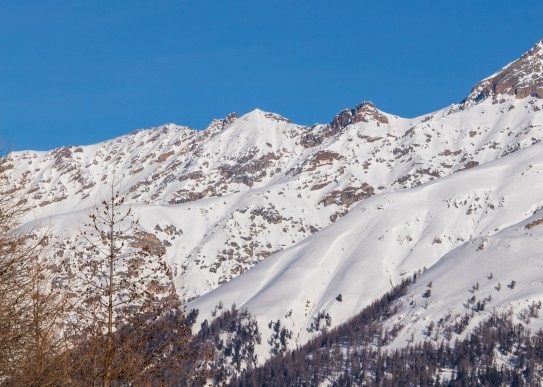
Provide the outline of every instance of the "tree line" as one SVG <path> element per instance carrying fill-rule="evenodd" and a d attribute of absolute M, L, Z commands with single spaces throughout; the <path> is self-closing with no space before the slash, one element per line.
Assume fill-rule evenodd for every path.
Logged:
<path fill-rule="evenodd" d="M 482 322 L 463 339 L 437 342 L 430 340 L 409 345 L 397 350 L 388 350 L 383 346 L 392 339 L 402 327 L 398 326 L 383 333 L 382 322 L 397 313 L 396 300 L 404 295 L 411 281 L 405 281 L 344 324 L 322 334 L 298 349 L 277 355 L 260 367 L 246 370 L 231 381 L 231 386 L 315 386 L 324 384 L 334 386 L 529 386 L 540 385 L 543 380 L 543 331 L 533 332 L 521 323 L 515 323 L 512 310 L 492 314 L 490 318 Z M 534 315 L 534 305 L 527 308 L 526 313 Z"/>

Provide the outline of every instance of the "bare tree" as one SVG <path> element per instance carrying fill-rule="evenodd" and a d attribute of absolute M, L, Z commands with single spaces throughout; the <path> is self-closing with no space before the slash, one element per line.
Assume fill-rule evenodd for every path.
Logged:
<path fill-rule="evenodd" d="M 8 187 L 6 172 L 10 167 L 2 162 L 0 174 L 0 296 L 0 378 L 8 377 L 13 368 L 14 361 L 20 356 L 17 352 L 21 343 L 24 320 L 18 310 L 20 304 L 26 296 L 26 287 L 28 283 L 28 277 L 25 272 L 30 258 L 33 252 L 32 246 L 27 247 L 28 241 L 24 236 L 16 232 L 21 217 L 25 209 Z"/>
<path fill-rule="evenodd" d="M 48 228 L 40 230 L 37 228 L 21 229 L 20 223 L 23 216 L 30 210 L 20 198 L 20 189 L 11 187 L 8 180 L 11 167 L 8 159 L 4 157 L 0 162 L 0 381 L 8 381 L 10 385 L 58 385 L 65 379 L 67 370 L 64 360 L 66 354 L 67 344 L 61 333 L 61 326 L 64 316 L 66 300 L 61 292 L 56 292 L 52 287 L 51 277 L 46 263 Z"/>
<path fill-rule="evenodd" d="M 21 356 L 14 371 L 12 384 L 20 386 L 55 386 L 60 385 L 68 381 L 70 377 L 71 369 L 69 362 L 69 353 L 71 345 L 64 331 L 66 319 L 71 309 L 71 301 L 62 290 L 54 287 L 54 278 L 46 262 L 35 256 L 30 263 L 27 272 L 29 276 L 28 291 L 27 297 L 19 308 L 20 315 L 26 319 L 26 324 L 23 328 L 24 338 L 20 348 Z"/>
<path fill-rule="evenodd" d="M 84 283 L 84 290 L 77 314 L 77 325 L 82 327 L 78 339 L 82 344 L 76 352 L 78 376 L 88 384 L 98 384 L 107 387 L 117 383 L 130 383 L 161 374 L 161 369 L 173 357 L 180 365 L 180 358 L 186 355 L 191 335 L 190 326 L 192 321 L 186 319 L 181 311 L 179 299 L 175 292 L 170 272 L 163 258 L 166 249 L 155 236 L 142 230 L 132 208 L 119 193 L 113 180 L 109 185 L 108 197 L 92 209 L 80 234 L 75 251 L 80 263 L 76 276 Z"/>

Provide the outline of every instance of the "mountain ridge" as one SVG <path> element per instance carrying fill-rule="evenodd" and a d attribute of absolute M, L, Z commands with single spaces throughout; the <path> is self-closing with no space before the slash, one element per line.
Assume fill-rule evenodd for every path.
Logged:
<path fill-rule="evenodd" d="M 537 98 L 543 98 L 543 69 L 542 65 L 543 55 L 543 38 L 532 48 L 524 54 L 518 59 L 512 62 L 495 73 L 479 82 L 473 87 L 469 96 L 461 102 L 461 105 L 472 104 L 490 97 L 496 102 L 499 96 L 508 95 L 513 95 L 517 98 L 524 98 L 531 95 Z"/>
<path fill-rule="evenodd" d="M 406 276 L 428 269 L 419 277 L 431 281 L 438 264 L 445 265 L 458 249 L 484 245 L 498 234 L 510 238 L 506 228 L 535 221 L 534 212 L 543 205 L 535 193 L 541 187 L 537 178 L 543 127 L 543 103 L 538 90 L 542 74 L 529 94 L 515 93 L 516 87 L 525 91 L 526 72 L 543 61 L 541 41 L 532 51 L 476 85 L 465 101 L 416 118 L 403 118 L 383 112 L 367 101 L 337 113 L 329 124 L 299 125 L 279 115 L 257 109 L 238 117 L 235 113 L 213 121 L 205 131 L 169 124 L 136 132 L 94 145 L 58 148 L 48 152 L 13 152 L 5 160 L 12 165 L 10 182 L 34 210 L 24 221 L 29 224 L 51 224 L 54 243 L 68 245 L 74 241 L 74 226 L 104 192 L 113 175 L 118 182 L 121 193 L 140 215 L 142 229 L 165 251 L 164 259 L 171 269 L 179 296 L 201 311 L 200 318 L 211 318 L 216 305 L 234 303 L 254 314 L 266 337 L 274 333 L 265 328 L 269 321 L 279 320 L 294 333 L 290 348 L 300 344 L 317 334 L 320 318 L 329 312 L 333 327 L 380 296 Z M 420 340 L 425 340 L 420 319 L 412 323 Z M 262 360 L 270 355 L 265 343 L 258 349 Z M 417 311 L 429 320 L 420 298 Z M 536 287 L 529 287 L 531 297 L 540 294 Z M 75 264 L 75 258 L 64 256 L 67 264 Z M 521 236 L 527 246 L 533 243 L 529 237 Z M 539 240 L 539 229 L 534 226 L 535 240 Z"/>

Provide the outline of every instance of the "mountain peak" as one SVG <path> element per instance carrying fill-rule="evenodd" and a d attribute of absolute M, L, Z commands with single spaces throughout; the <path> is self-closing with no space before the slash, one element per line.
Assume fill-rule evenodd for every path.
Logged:
<path fill-rule="evenodd" d="M 491 76 L 481 81 L 473 87 L 470 95 L 461 104 L 470 106 L 469 105 L 480 102 L 490 97 L 496 102 L 499 95 L 503 96 L 507 95 L 514 96 L 519 99 L 525 98 L 531 96 L 538 98 L 543 98 L 543 40 L 541 40 L 531 49 L 515 61 L 512 62 Z"/>
<path fill-rule="evenodd" d="M 388 119 L 382 112 L 378 110 L 372 102 L 368 101 L 364 101 L 353 108 L 346 109 L 337 114 L 331 124 L 334 129 L 340 129 L 352 124 L 359 122 L 365 122 L 376 121 L 380 123 L 389 123 Z"/>
<path fill-rule="evenodd" d="M 254 109 L 244 115 L 245 116 L 261 116 L 266 114 L 268 112 L 263 111 L 263 110 L 258 108 L 254 108 Z"/>
<path fill-rule="evenodd" d="M 285 122 L 290 123 L 291 121 L 284 117 L 276 113 L 264 111 L 256 107 L 255 109 L 243 115 L 241 119 L 245 121 L 256 120 L 268 120 L 280 122 Z"/>

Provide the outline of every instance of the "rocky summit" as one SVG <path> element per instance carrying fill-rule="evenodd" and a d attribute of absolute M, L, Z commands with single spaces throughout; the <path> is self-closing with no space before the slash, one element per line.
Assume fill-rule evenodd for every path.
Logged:
<path fill-rule="evenodd" d="M 473 103 L 488 98 L 492 98 L 494 102 L 498 102 L 505 96 L 514 96 L 521 99 L 530 96 L 538 98 L 543 98 L 543 40 L 537 43 L 534 47 L 517 60 L 511 63 L 493 75 L 483 80 L 473 87 L 472 92 L 463 103 Z"/>

